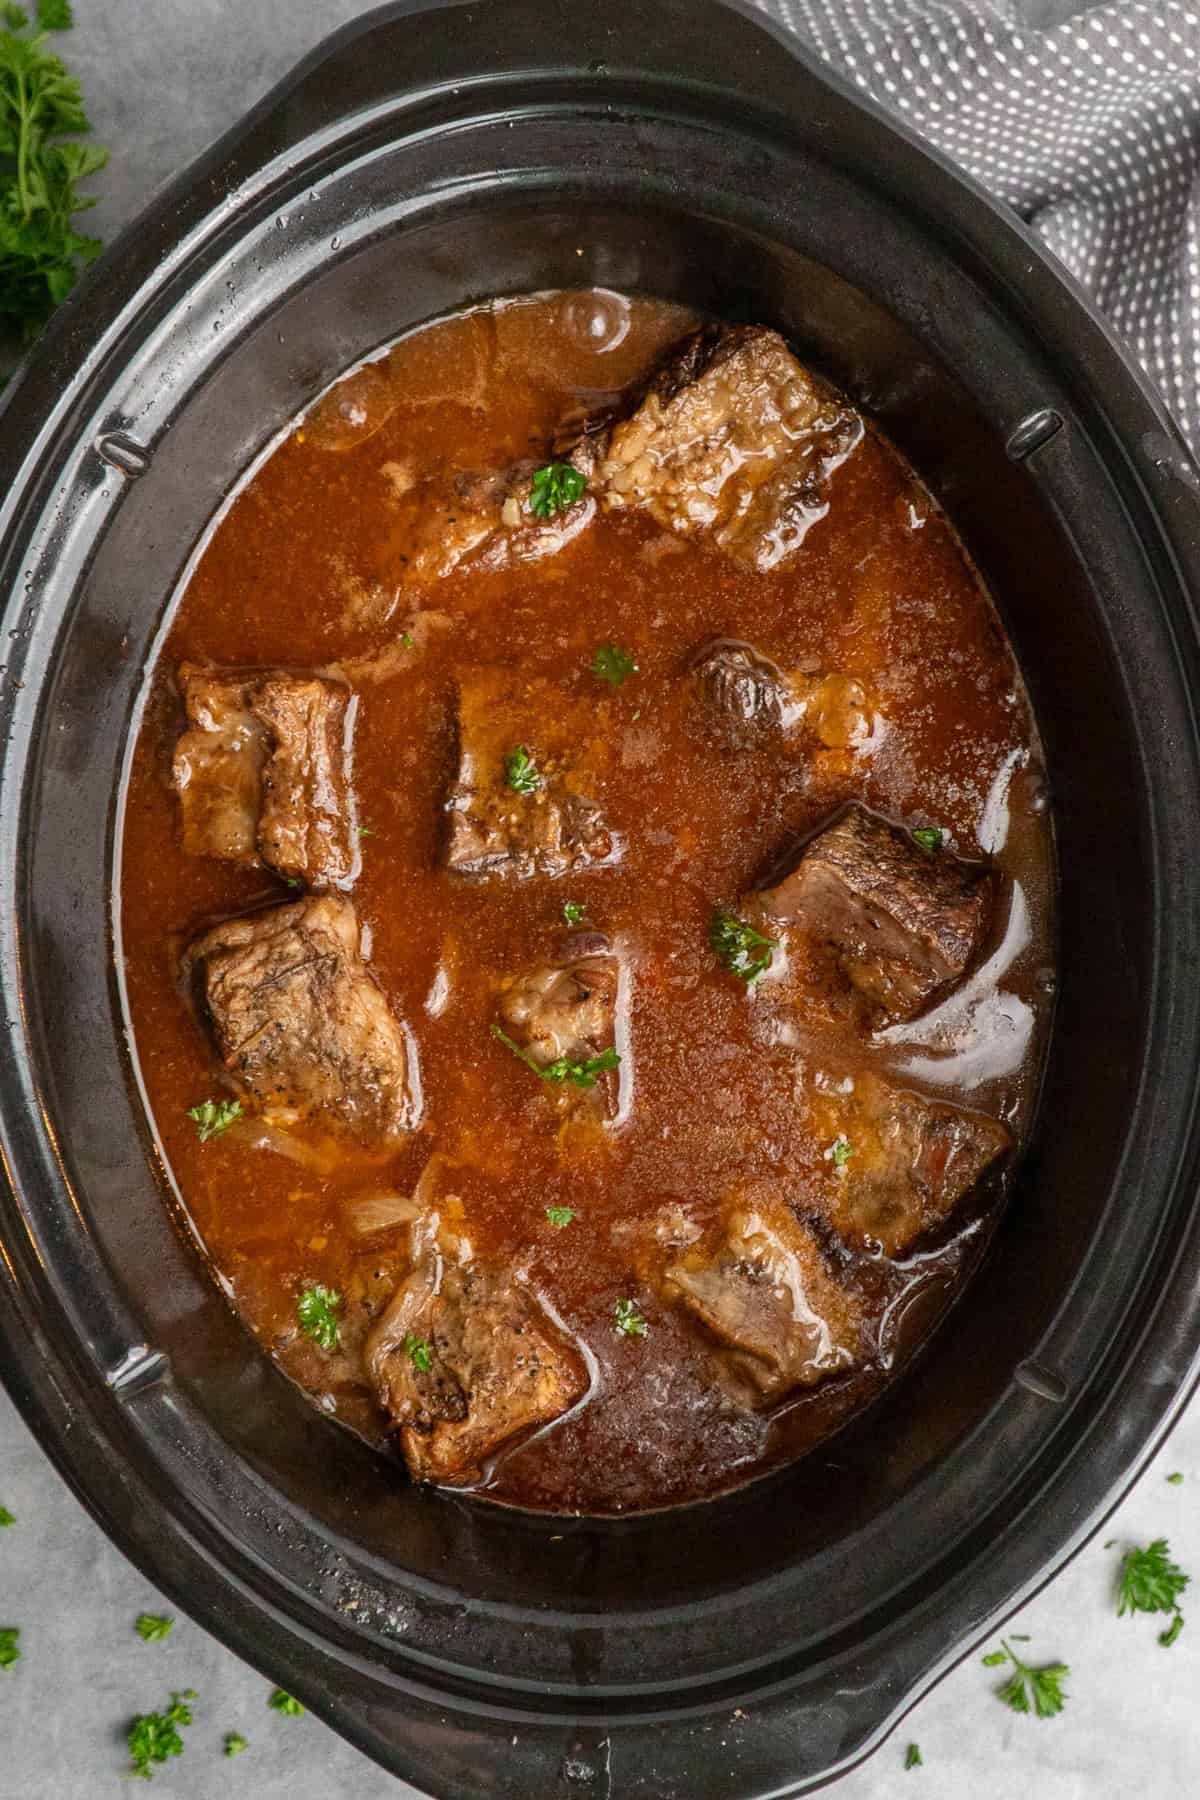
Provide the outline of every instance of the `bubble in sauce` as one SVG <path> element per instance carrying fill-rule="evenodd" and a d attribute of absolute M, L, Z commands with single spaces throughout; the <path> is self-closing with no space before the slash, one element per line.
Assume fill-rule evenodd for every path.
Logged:
<path fill-rule="evenodd" d="M 605 289 L 590 289 L 570 296 L 563 304 L 562 318 L 566 333 L 582 346 L 596 353 L 605 353 L 615 349 L 625 340 L 630 328 L 630 306 L 626 297 Z"/>
<path fill-rule="evenodd" d="M 398 404 L 399 394 L 378 365 L 369 362 L 341 380 L 318 401 L 305 420 L 306 439 L 314 448 L 335 452 L 347 451 L 366 441 L 382 427 Z"/>

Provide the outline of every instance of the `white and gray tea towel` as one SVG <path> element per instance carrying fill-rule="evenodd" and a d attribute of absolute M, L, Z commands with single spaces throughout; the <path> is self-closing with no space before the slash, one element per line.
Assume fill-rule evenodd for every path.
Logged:
<path fill-rule="evenodd" d="M 1020 14 L 1054 9 L 1053 0 L 926 0 L 758 0 L 767 13 L 800 35 L 829 63 L 937 146 L 1021 215 L 1085 287 L 1153 378 L 1194 450 L 1200 449 L 1200 0 L 1115 0 L 1046 27 L 1023 23 Z"/>

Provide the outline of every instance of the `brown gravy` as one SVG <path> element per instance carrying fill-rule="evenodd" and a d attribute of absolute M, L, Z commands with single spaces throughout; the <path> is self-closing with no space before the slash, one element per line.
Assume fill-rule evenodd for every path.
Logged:
<path fill-rule="evenodd" d="M 803 1453 L 872 1397 L 931 1327 L 979 1257 L 1000 1205 L 1003 1181 L 987 1178 L 941 1229 L 896 1258 L 841 1251 L 841 1268 L 870 1316 L 871 1361 L 757 1413 L 729 1405 L 689 1322 L 639 1278 L 659 1221 L 680 1215 L 703 1228 L 733 1183 L 786 1181 L 825 1154 L 807 1133 L 796 1093 L 880 1069 L 908 1088 L 1004 1119 L 1019 1141 L 1030 1126 L 1048 1022 L 1053 933 L 1052 844 L 1036 729 L 1006 635 L 950 524 L 894 449 L 873 429 L 836 475 L 829 511 L 782 570 L 762 575 L 632 513 L 602 517 L 554 556 L 494 572 L 465 566 L 416 591 L 405 580 L 414 480 L 432 470 L 502 465 L 543 450 L 566 413 L 602 409 L 693 322 L 677 306 L 578 291 L 499 303 L 423 328 L 337 386 L 258 466 L 217 521 L 183 593 L 153 676 L 127 793 L 122 852 L 121 948 L 137 1051 L 159 1138 L 196 1233 L 233 1304 L 264 1347 L 334 1417 L 382 1444 L 386 1420 L 347 1356 L 327 1355 L 296 1329 L 297 1294 L 315 1281 L 347 1294 L 389 1290 L 403 1264 L 407 1225 L 360 1231 L 363 1194 L 460 1198 L 476 1254 L 515 1263 L 586 1352 L 591 1382 L 584 1404 L 494 1460 L 481 1483 L 489 1498 L 544 1509 L 613 1512 L 670 1505 L 726 1489 Z M 289 894 L 271 875 L 184 854 L 169 767 L 182 716 L 174 672 L 181 662 L 340 670 L 358 693 L 353 765 L 358 818 L 367 826 L 354 899 L 375 976 L 418 1048 L 422 1123 L 388 1155 L 314 1140 L 313 1162 L 281 1155 L 251 1129 L 200 1142 L 187 1110 L 220 1090 L 212 1046 L 179 985 L 180 946 L 204 923 Z M 840 1045 L 800 1027 L 716 964 L 706 938 L 713 905 L 761 884 L 781 853 L 853 799 L 899 821 L 936 823 L 963 857 L 991 856 L 1003 879 L 991 950 L 951 1000 L 910 1024 Z M 472 884 L 449 879 L 439 860 L 445 796 L 454 776 L 453 688 L 470 665 L 508 665 L 561 688 L 565 718 L 605 740 L 601 804 L 625 844 L 619 863 L 560 880 Z M 495 979 L 534 965 L 563 940 L 565 901 L 619 946 L 630 974 L 620 1121 L 590 1133 L 492 1035 Z M 683 672 L 697 647 L 718 636 L 751 641 L 783 668 L 837 668 L 867 681 L 880 709 L 868 751 L 773 741 L 731 754 L 697 732 Z M 597 646 L 611 641 L 637 661 L 637 673 L 614 689 L 587 673 Z M 613 1331 L 614 1305 L 628 1296 L 648 1320 L 642 1337 Z M 570 1228 L 554 1229 L 545 1208 L 572 1208 Z"/>

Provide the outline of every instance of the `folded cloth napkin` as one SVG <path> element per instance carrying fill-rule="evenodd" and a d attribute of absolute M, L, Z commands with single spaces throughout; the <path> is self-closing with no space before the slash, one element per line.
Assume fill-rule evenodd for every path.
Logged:
<path fill-rule="evenodd" d="M 1020 214 L 1082 283 L 1154 380 L 1194 451 L 1200 446 L 1200 0 L 1116 0 L 1043 28 L 1020 23 L 1021 15 L 1066 10 L 1058 0 L 825 0 L 758 0 L 767 14 L 797 32 L 829 63 L 909 124 Z"/>

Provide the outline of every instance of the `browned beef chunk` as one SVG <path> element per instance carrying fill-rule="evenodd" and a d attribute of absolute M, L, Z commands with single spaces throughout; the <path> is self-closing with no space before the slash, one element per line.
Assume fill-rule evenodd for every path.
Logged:
<path fill-rule="evenodd" d="M 754 897 L 754 907 L 765 919 L 801 930 L 812 943 L 830 947 L 842 972 L 857 993 L 873 1026 L 912 1019 L 943 989 L 963 975 L 978 950 L 990 918 L 993 884 L 985 869 L 940 850 L 929 854 L 910 834 L 856 804 L 808 843 L 794 868 L 775 886 Z"/>
<path fill-rule="evenodd" d="M 564 960 L 539 967 L 509 983 L 501 995 L 500 1012 L 507 1033 L 542 1066 L 563 1057 L 573 1061 L 597 1056 L 614 1044 L 619 965 L 606 940 L 594 933 L 567 944 Z"/>
<path fill-rule="evenodd" d="M 889 1257 L 905 1251 L 920 1235 L 945 1221 L 988 1166 L 1011 1147 L 1011 1135 L 1002 1122 L 895 1087 L 879 1076 L 859 1074 L 849 1092 L 815 1093 L 809 1098 L 809 1122 L 814 1138 L 826 1145 L 815 1189 L 822 1213 L 847 1243 L 857 1248 L 880 1246 Z"/>
<path fill-rule="evenodd" d="M 394 1139 L 411 1127 L 415 1115 L 404 1033 L 361 958 L 356 914 L 349 900 L 326 895 L 228 920 L 198 937 L 185 956 L 185 973 L 194 977 L 224 1061 L 238 1087 L 271 1118 L 286 1124 L 297 1116 L 318 1115 L 347 1129 L 364 1142 Z"/>
<path fill-rule="evenodd" d="M 593 774 L 600 775 L 611 757 L 611 744 L 597 733 L 595 713 L 547 681 L 526 679 L 516 670 L 480 669 L 462 677 L 459 696 L 459 774 L 448 799 L 447 867 L 465 876 L 525 879 L 534 875 L 559 876 L 616 860 L 620 844 L 587 791 Z M 515 775 L 509 760 L 517 753 L 524 759 Z"/>
<path fill-rule="evenodd" d="M 715 1352 L 724 1380 L 740 1403 L 755 1407 L 770 1405 L 798 1386 L 810 1386 L 860 1360 L 864 1328 L 860 1303 L 834 1276 L 814 1235 L 779 1197 L 734 1194 L 724 1226 L 689 1249 L 665 1270 L 664 1291 L 693 1313 L 720 1348 Z"/>
<path fill-rule="evenodd" d="M 367 1369 L 385 1409 L 399 1430 L 404 1454 L 414 1479 L 461 1482 L 478 1479 L 486 1462 L 508 1441 L 558 1417 L 582 1397 L 587 1385 L 585 1369 L 526 1282 L 509 1267 L 489 1267 L 471 1256 L 463 1241 L 439 1240 L 436 1216 L 413 1227 L 413 1266 L 366 1343 Z"/>
<path fill-rule="evenodd" d="M 461 470 L 423 482 L 407 500 L 403 538 L 407 578 L 420 582 L 446 576 L 463 563 L 481 568 L 498 569 L 554 554 L 586 528 L 595 516 L 596 500 L 590 485 L 576 501 L 545 520 L 531 510 L 533 472 L 551 459 L 547 458 L 527 459 L 499 471 Z M 590 481 L 595 467 L 597 440 L 586 435 L 553 460 L 571 463 Z"/>
<path fill-rule="evenodd" d="M 249 675 L 184 664 L 178 673 L 189 724 L 176 746 L 173 771 L 182 811 L 184 848 L 191 854 L 215 856 L 252 866 L 267 865 L 285 878 L 316 888 L 349 884 L 357 873 L 358 855 L 349 792 L 351 694 L 343 683 L 321 676 L 269 671 Z"/>
<path fill-rule="evenodd" d="M 765 328 L 710 325 L 689 337 L 667 357 L 632 416 L 612 427 L 596 477 L 605 508 L 637 507 L 664 526 L 685 536 L 707 536 L 741 562 L 763 571 L 776 567 L 799 547 L 811 526 L 827 512 L 830 477 L 861 440 L 862 421 L 801 366 L 778 334 Z"/>
<path fill-rule="evenodd" d="M 703 648 L 692 662 L 698 691 L 706 711 L 724 727 L 727 737 L 736 742 L 751 742 L 782 725 L 789 697 L 787 683 L 781 671 L 750 645 L 731 639 L 717 639 Z"/>

